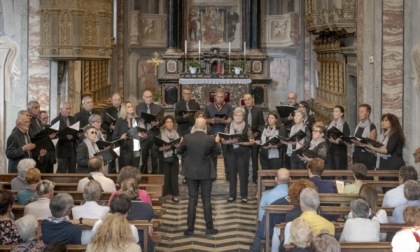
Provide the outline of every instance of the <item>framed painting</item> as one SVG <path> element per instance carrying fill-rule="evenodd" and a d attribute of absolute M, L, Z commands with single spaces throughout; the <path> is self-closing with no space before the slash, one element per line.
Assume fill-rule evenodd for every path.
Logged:
<path fill-rule="evenodd" d="M 224 51 L 228 51 L 229 42 L 231 42 L 231 51 L 243 51 L 243 8 L 241 0 L 216 0 L 212 1 L 204 0 L 187 0 L 187 10 L 184 15 L 185 38 L 188 42 L 188 51 L 198 51 L 200 41 L 201 51 L 215 47 L 219 47 Z"/>

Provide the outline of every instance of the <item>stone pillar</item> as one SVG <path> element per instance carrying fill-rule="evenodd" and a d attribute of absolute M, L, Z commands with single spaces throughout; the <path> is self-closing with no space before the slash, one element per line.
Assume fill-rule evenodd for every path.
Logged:
<path fill-rule="evenodd" d="M 251 49 L 260 49 L 260 11 L 261 13 L 260 4 L 260 0 L 252 0 L 251 9 L 251 43 L 249 47 Z"/>
<path fill-rule="evenodd" d="M 252 35 L 251 23 L 252 21 L 251 16 L 252 0 L 245 0 L 245 33 L 244 40 L 246 43 L 247 48 L 250 48 Z"/>
<path fill-rule="evenodd" d="M 168 20 L 167 24 L 168 28 L 167 49 L 166 54 L 171 53 L 176 53 L 176 50 L 178 42 L 178 20 L 177 20 L 179 16 L 178 13 L 179 10 L 178 5 L 179 1 L 177 0 L 169 0 L 168 3 Z"/>

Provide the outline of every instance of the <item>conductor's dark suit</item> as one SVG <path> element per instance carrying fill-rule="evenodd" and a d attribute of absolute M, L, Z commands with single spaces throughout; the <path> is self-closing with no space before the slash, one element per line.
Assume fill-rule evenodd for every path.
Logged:
<path fill-rule="evenodd" d="M 185 156 L 184 164 L 185 176 L 187 180 L 189 198 L 187 224 L 189 231 L 193 232 L 196 216 L 196 209 L 198 198 L 199 185 L 201 188 L 201 195 L 204 211 L 204 216 L 206 223 L 206 229 L 211 230 L 213 229 L 213 225 L 211 201 L 212 179 L 216 177 L 216 168 L 214 164 L 213 157 L 221 153 L 220 144 L 215 142 L 214 137 L 201 131 L 197 131 L 194 133 L 185 135 L 181 144 L 178 149 L 178 153 Z"/>
<path fill-rule="evenodd" d="M 76 158 L 77 138 L 73 137 L 73 139 L 69 140 L 66 135 L 62 137 L 59 137 L 56 147 L 57 169 L 57 173 L 74 173 L 76 169 Z M 76 123 L 76 119 L 71 116 L 65 117 L 60 114 L 50 122 L 53 126 L 57 121 L 60 121 L 60 125 L 59 130 L 61 131 L 67 127 L 67 118 L 70 125 Z"/>
<path fill-rule="evenodd" d="M 153 138 L 159 134 L 159 128 L 155 127 L 149 134 L 147 139 L 141 142 L 142 162 L 141 169 L 141 173 L 147 174 L 148 168 L 148 164 L 149 150 L 151 153 L 151 157 L 152 171 L 153 175 L 158 173 L 158 154 L 153 148 Z M 150 114 L 155 115 L 161 124 L 164 112 L 163 108 L 159 105 L 154 103 L 149 104 L 150 110 Z M 140 102 L 136 107 L 136 111 L 137 115 L 141 118 L 141 113 L 147 113 L 147 106 L 144 102 Z M 144 126 L 146 126 L 148 130 L 152 126 L 149 124 Z"/>

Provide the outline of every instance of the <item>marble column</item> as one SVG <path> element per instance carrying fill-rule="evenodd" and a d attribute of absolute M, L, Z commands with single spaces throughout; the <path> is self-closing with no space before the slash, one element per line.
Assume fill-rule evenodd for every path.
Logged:
<path fill-rule="evenodd" d="M 183 23 L 184 23 L 182 11 L 183 12 L 184 5 L 184 1 L 180 0 L 178 0 L 177 9 L 177 32 L 176 37 L 177 35 L 177 40 L 176 49 L 181 50 L 180 52 L 184 52 L 183 51 L 182 48 L 184 39 L 183 38 Z"/>
<path fill-rule="evenodd" d="M 260 11 L 261 13 L 260 4 L 260 0 L 252 0 L 251 7 L 251 40 L 250 49 L 260 49 Z"/>
<path fill-rule="evenodd" d="M 168 0 L 168 20 L 167 24 L 168 28 L 167 49 L 166 53 L 175 53 L 176 51 L 178 39 L 177 37 L 178 31 L 178 19 L 177 21 L 179 7 L 178 9 L 178 0 Z"/>
<path fill-rule="evenodd" d="M 245 33 L 244 40 L 246 43 L 247 48 L 250 48 L 252 35 L 251 23 L 252 21 L 251 16 L 252 0 L 245 0 L 245 25 Z"/>

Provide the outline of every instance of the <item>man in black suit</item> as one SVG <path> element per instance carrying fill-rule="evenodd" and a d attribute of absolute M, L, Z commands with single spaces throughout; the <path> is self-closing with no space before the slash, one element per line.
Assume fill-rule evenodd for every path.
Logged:
<path fill-rule="evenodd" d="M 157 119 L 157 121 L 145 124 L 146 129 L 150 130 L 146 139 L 141 142 L 141 153 L 142 157 L 141 172 L 147 174 L 148 172 L 148 164 L 149 150 L 151 154 L 152 174 L 158 174 L 158 155 L 157 151 L 153 150 L 153 139 L 159 132 L 159 122 L 163 117 L 164 112 L 162 107 L 158 104 L 154 103 L 152 99 L 153 98 L 151 90 L 145 90 L 143 93 L 143 102 L 138 103 L 136 107 L 136 111 L 137 115 L 141 118 L 141 112 L 145 113 L 155 115 Z"/>
<path fill-rule="evenodd" d="M 290 130 L 294 123 L 294 118 L 291 113 L 288 117 L 281 118 L 281 121 L 284 125 L 285 126 L 288 133 L 290 132 Z M 292 92 L 288 93 L 288 106 L 292 106 L 298 108 L 297 98 L 297 94 L 295 92 Z"/>
<path fill-rule="evenodd" d="M 74 173 L 76 170 L 76 158 L 77 138 L 71 134 L 66 136 L 59 137 L 56 147 L 57 166 L 57 173 Z M 60 131 L 68 127 L 77 122 L 77 120 L 72 116 L 70 116 L 71 106 L 69 102 L 62 102 L 60 105 L 60 114 L 50 122 L 53 126 L 57 121 L 60 121 L 60 125 L 59 129 Z"/>
<path fill-rule="evenodd" d="M 106 140 L 108 141 L 112 141 L 112 135 L 115 127 L 115 123 L 118 118 L 118 114 L 120 110 L 121 106 L 121 97 L 119 93 L 114 93 L 111 98 L 111 106 L 107 107 L 104 112 L 102 118 L 102 122 L 101 127 L 106 133 Z"/>
<path fill-rule="evenodd" d="M 258 108 L 254 106 L 254 100 L 251 94 L 245 94 L 243 98 L 245 105 L 245 115 L 244 120 L 249 124 L 254 135 L 254 139 L 259 140 L 264 127 L 265 121 L 264 122 L 263 112 Z M 251 149 L 252 171 L 252 178 L 254 183 L 257 183 L 258 173 L 258 163 L 259 145 L 254 144 Z"/>
<path fill-rule="evenodd" d="M 31 118 L 30 121 L 29 132 L 29 136 L 32 138 L 38 133 L 44 129 L 43 125 L 41 121 L 38 117 L 40 113 L 40 106 L 39 102 L 35 101 L 30 101 L 27 105 L 27 109 L 29 113 Z"/>
<path fill-rule="evenodd" d="M 94 105 L 93 100 L 90 96 L 85 96 L 87 97 L 83 97 L 82 102 L 82 106 L 83 106 L 82 110 L 74 115 L 75 120 L 76 118 L 76 122 L 79 121 L 80 121 L 80 128 L 82 128 L 89 124 L 89 120 L 88 122 L 89 117 L 93 114 L 101 114 L 98 112 L 93 110 Z"/>
<path fill-rule="evenodd" d="M 7 140 L 6 155 L 9 160 L 8 167 L 8 173 L 18 173 L 17 166 L 19 161 L 25 158 L 33 158 L 35 153 L 32 153 L 34 148 L 36 147 L 34 143 L 32 143 L 29 135 L 30 117 L 27 111 L 22 110 L 18 112 L 18 117 L 16 121 L 16 127 L 12 131 L 10 135 Z M 35 154 L 41 158 L 45 156 L 47 152 L 43 148 L 40 152 Z"/>
<path fill-rule="evenodd" d="M 177 125 L 177 131 L 180 136 L 184 136 L 184 135 L 189 133 L 190 128 L 194 125 L 194 114 L 192 113 L 183 113 L 180 111 L 187 111 L 191 110 L 195 111 L 200 110 L 200 105 L 196 102 L 192 100 L 191 99 L 192 93 L 192 89 L 188 86 L 184 86 L 186 87 L 182 87 L 182 100 L 178 101 L 175 105 L 175 117 Z"/>
<path fill-rule="evenodd" d="M 195 122 L 195 127 L 196 131 L 192 134 L 185 135 L 183 140 L 179 146 L 178 153 L 185 156 L 184 164 L 185 175 L 187 182 L 189 198 L 187 223 L 188 229 L 184 231 L 184 235 L 191 236 L 194 234 L 194 228 L 196 216 L 196 211 L 199 187 L 201 187 L 201 196 L 203 204 L 204 213 L 204 217 L 206 224 L 206 235 L 218 234 L 218 230 L 213 227 L 211 200 L 212 179 L 216 178 L 216 168 L 214 162 L 214 157 L 221 153 L 220 144 L 218 135 L 215 140 L 213 136 L 205 134 L 206 128 L 206 120 L 202 118 L 197 118 Z"/>

